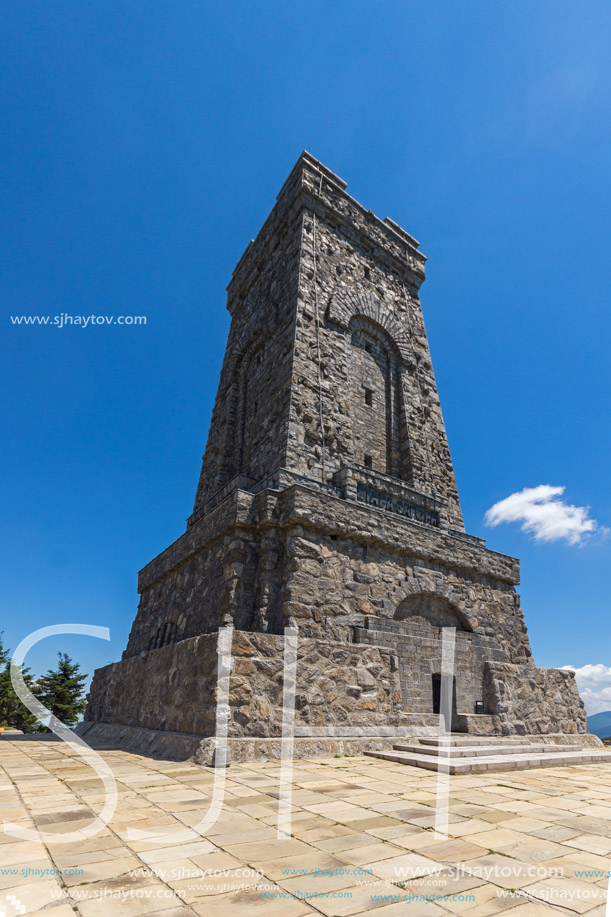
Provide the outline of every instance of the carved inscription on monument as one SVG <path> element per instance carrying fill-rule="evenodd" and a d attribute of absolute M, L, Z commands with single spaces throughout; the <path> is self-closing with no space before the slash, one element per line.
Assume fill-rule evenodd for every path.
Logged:
<path fill-rule="evenodd" d="M 438 512 L 428 510 L 392 496 L 373 490 L 363 485 L 357 484 L 357 500 L 365 503 L 371 506 L 376 507 L 434 526 L 439 526 Z"/>

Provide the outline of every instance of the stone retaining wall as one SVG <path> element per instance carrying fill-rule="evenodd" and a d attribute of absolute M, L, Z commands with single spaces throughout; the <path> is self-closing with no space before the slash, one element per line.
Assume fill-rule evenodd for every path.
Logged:
<path fill-rule="evenodd" d="M 208 737 L 215 734 L 217 659 L 217 635 L 202 635 L 95 670 L 85 721 L 108 723 Z M 320 640 L 299 641 L 295 706 L 295 723 L 305 726 L 384 727 L 398 726 L 406 723 L 395 656 L 390 650 L 367 645 L 335 644 Z M 229 735 L 233 737 L 268 737 L 281 736 L 283 683 L 283 637 L 234 631 L 232 644 L 233 668 L 230 680 L 229 704 L 230 708 Z"/>
<path fill-rule="evenodd" d="M 491 712 L 501 719 L 504 734 L 549 734 L 561 732 L 566 735 L 589 733 L 586 711 L 578 690 L 574 673 L 566 670 L 542 668 L 537 667 L 533 664 L 520 666 L 504 663 L 488 663 L 485 680 L 488 695 L 487 702 Z"/>

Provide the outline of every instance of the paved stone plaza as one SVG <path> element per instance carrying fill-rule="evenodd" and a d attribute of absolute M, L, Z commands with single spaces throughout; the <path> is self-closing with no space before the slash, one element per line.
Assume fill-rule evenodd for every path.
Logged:
<path fill-rule="evenodd" d="M 120 790 L 117 811 L 109 826 L 93 839 L 67 844 L 22 841 L 0 832 L 0 914 L 52 912 L 53 917 L 113 915 L 263 915 L 289 917 L 317 914 L 339 917 L 375 912 L 382 917 L 456 914 L 483 917 L 509 909 L 517 917 L 551 913 L 603 915 L 611 856 L 611 764 L 451 777 L 448 839 L 435 838 L 434 826 L 437 774 L 364 756 L 294 761 L 291 838 L 276 839 L 280 764 L 259 762 L 232 766 L 228 771 L 224 804 L 218 821 L 204 837 L 174 846 L 158 841 L 127 841 L 128 826 L 174 833 L 199 822 L 208 808 L 215 771 L 187 762 L 170 762 L 113 749 L 101 752 L 112 768 Z M 101 782 L 67 744 L 51 740 L 8 740 L 0 738 L 0 804 L 3 821 L 60 833 L 85 827 L 101 811 L 104 797 Z M 14 873 L 15 870 L 62 870 L 63 876 Z"/>

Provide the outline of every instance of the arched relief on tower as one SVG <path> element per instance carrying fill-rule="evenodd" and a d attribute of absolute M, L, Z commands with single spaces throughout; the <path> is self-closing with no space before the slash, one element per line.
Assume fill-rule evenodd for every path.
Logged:
<path fill-rule="evenodd" d="M 171 609 L 160 623 L 155 632 L 151 635 L 148 647 L 149 650 L 159 649 L 165 646 L 173 644 L 183 639 L 186 620 L 184 614 L 179 614 L 175 609 Z"/>
<path fill-rule="evenodd" d="M 277 303 L 270 301 L 267 311 L 263 310 L 254 303 L 250 318 L 243 322 L 240 329 L 235 334 L 235 338 L 228 347 L 227 356 L 227 368 L 230 378 L 234 379 L 236 371 L 244 356 L 257 338 L 263 336 L 268 337 L 274 333 L 278 324 L 278 318 L 279 308 Z"/>
<path fill-rule="evenodd" d="M 330 300 L 327 312 L 328 319 L 343 328 L 348 330 L 351 320 L 357 316 L 362 316 L 369 319 L 385 331 L 397 350 L 401 362 L 408 366 L 413 361 L 413 357 L 409 331 L 399 323 L 382 300 L 370 290 L 366 290 L 359 285 L 351 289 L 344 289 L 335 293 Z"/>
<path fill-rule="evenodd" d="M 466 616 L 453 603 L 443 596 L 431 593 L 415 593 L 405 598 L 398 606 L 394 615 L 394 620 L 409 623 L 428 625 L 435 628 L 454 627 L 459 631 L 472 632 L 470 624 Z"/>
<path fill-rule="evenodd" d="M 389 331 L 371 316 L 358 313 L 352 316 L 347 325 L 348 336 L 347 373 L 349 384 L 352 430 L 352 447 L 355 463 L 409 482 L 412 472 L 407 433 L 406 407 L 404 402 L 402 377 L 404 369 L 399 349 Z"/>
<path fill-rule="evenodd" d="M 237 474 L 249 475 L 254 470 L 250 468 L 251 460 L 255 452 L 261 428 L 259 414 L 259 410 L 265 403 L 265 385 L 267 378 L 267 369 L 262 355 L 267 341 L 274 332 L 277 325 L 273 322 L 265 328 L 260 327 L 253 329 L 252 324 L 245 329 L 231 349 L 227 369 L 227 374 L 230 381 L 227 403 L 227 418 L 224 454 L 224 477 L 226 481 Z"/>
<path fill-rule="evenodd" d="M 238 401 L 237 422 L 237 472 L 242 474 L 249 475 L 252 455 L 256 448 L 256 433 L 258 426 L 259 403 L 261 399 L 260 384 L 256 370 L 262 364 L 262 354 L 263 340 L 260 333 L 249 345 L 240 363 L 240 369 L 237 388 Z"/>
<path fill-rule="evenodd" d="M 254 352 L 262 345 L 262 335 L 260 330 L 253 333 L 246 345 L 241 338 L 231 349 L 226 370 L 229 383 L 227 394 L 225 437 L 223 453 L 222 483 L 226 483 L 231 478 L 242 471 L 243 447 L 244 442 L 246 373 Z"/>

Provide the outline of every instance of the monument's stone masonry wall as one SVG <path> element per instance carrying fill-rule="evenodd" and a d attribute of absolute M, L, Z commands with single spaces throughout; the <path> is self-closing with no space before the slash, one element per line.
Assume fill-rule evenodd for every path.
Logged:
<path fill-rule="evenodd" d="M 287 179 L 266 222 L 237 265 L 227 291 L 231 325 L 193 512 L 183 535 L 139 573 L 140 605 L 122 661 L 95 673 L 84 726 L 204 738 L 214 735 L 216 708 L 216 641 L 219 627 L 233 627 L 234 668 L 230 679 L 230 742 L 258 743 L 259 753 L 280 736 L 283 677 L 283 634 L 288 625 L 299 631 L 295 730 L 304 753 L 330 752 L 329 740 L 357 732 L 364 737 L 429 734 L 439 730 L 439 687 L 443 629 L 455 635 L 455 729 L 480 734 L 569 734 L 588 742 L 586 715 L 571 673 L 535 667 L 518 595 L 519 561 L 486 549 L 483 540 L 466 534 L 419 299 L 425 261 L 416 240 L 390 219 L 380 220 L 347 194 L 344 182 L 305 152 Z"/>
<path fill-rule="evenodd" d="M 411 616 L 403 620 L 385 622 L 371 617 L 365 618 L 366 629 L 357 628 L 357 638 L 359 642 L 393 648 L 398 657 L 402 691 L 405 698 L 409 700 L 409 708 L 412 713 L 428 714 L 432 712 L 431 686 L 433 677 L 441 672 L 442 650 L 439 629 L 426 620 Z M 455 668 L 458 675 L 454 693 L 456 712 L 474 713 L 477 701 L 484 701 L 486 665 L 489 659 L 503 660 L 507 655 L 497 647 L 493 638 L 457 629 L 454 648 Z M 455 626 L 456 621 L 451 622 L 443 626 Z M 461 726 L 456 717 L 455 727 Z"/>
<path fill-rule="evenodd" d="M 211 634 L 186 640 L 103 667 L 95 672 L 90 691 L 86 720 L 203 736 L 214 734 L 216 725 L 217 638 Z"/>
<path fill-rule="evenodd" d="M 536 734 L 562 733 L 566 735 L 588 733 L 587 716 L 576 683 L 574 673 L 564 670 L 538 668 L 531 662 L 527 667 L 495 662 L 487 665 L 485 684 L 490 711 L 499 717 L 507 732 L 523 735 Z"/>
<path fill-rule="evenodd" d="M 293 303 L 297 291 L 301 256 L 301 231 L 295 208 L 287 198 L 283 198 L 236 268 L 229 291 L 227 307 L 232 317 L 226 351 L 195 503 L 193 520 L 205 511 L 207 502 L 220 488 L 238 474 L 258 481 L 276 468 L 286 464 L 286 458 L 295 318 Z"/>
<path fill-rule="evenodd" d="M 88 720 L 203 736 L 215 735 L 217 664 L 217 635 L 206 635 L 189 639 L 97 670 L 92 684 Z M 301 640 L 298 647 L 295 722 L 304 727 L 325 727 L 348 724 L 352 727 L 377 727 L 406 725 L 396 658 L 390 649 L 316 640 Z M 229 685 L 229 720 L 228 733 L 230 737 L 276 737 L 282 734 L 283 666 L 283 637 L 235 631 L 232 642 L 233 665 Z M 126 684 L 143 686 L 138 692 L 126 692 Z"/>

